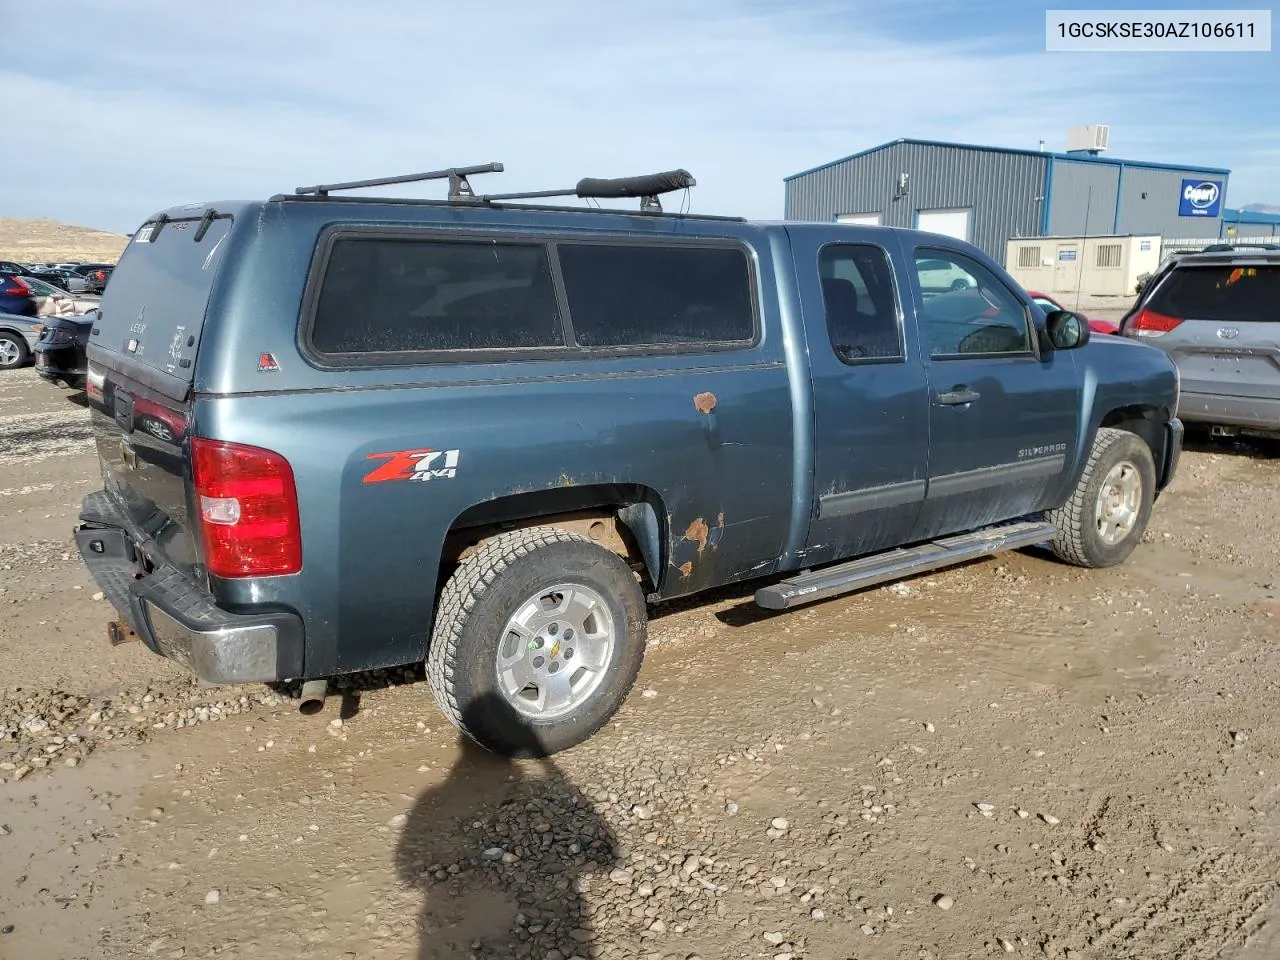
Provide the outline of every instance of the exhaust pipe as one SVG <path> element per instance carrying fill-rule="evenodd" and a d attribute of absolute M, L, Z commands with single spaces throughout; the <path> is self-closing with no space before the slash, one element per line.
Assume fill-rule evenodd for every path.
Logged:
<path fill-rule="evenodd" d="M 327 691 L 328 679 L 313 679 L 302 683 L 299 711 L 304 715 L 314 715 L 323 710 Z"/>

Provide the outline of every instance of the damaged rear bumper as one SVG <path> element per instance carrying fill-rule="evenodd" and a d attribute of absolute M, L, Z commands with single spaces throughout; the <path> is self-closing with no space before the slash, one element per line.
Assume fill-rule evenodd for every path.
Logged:
<path fill-rule="evenodd" d="M 98 586 L 120 615 L 151 650 L 182 665 L 201 680 L 212 683 L 272 682 L 301 676 L 304 633 L 300 617 L 290 612 L 236 613 L 219 608 L 206 592 L 173 567 L 162 565 L 147 570 L 141 560 L 141 552 L 125 526 L 104 523 L 106 494 L 98 493 L 86 498 L 75 537 L 80 554 Z"/>

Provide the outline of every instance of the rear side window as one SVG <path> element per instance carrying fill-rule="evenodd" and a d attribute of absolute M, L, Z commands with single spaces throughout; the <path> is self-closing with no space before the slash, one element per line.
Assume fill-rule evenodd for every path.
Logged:
<path fill-rule="evenodd" d="M 312 345 L 322 353 L 341 354 L 497 350 L 560 347 L 565 341 L 545 245 L 534 243 L 425 240 L 388 238 L 343 238 L 333 243 L 317 303 L 311 334 Z"/>
<path fill-rule="evenodd" d="M 744 250 L 735 246 L 622 244 L 561 242 L 556 244 L 576 343 L 586 348 L 658 347 L 685 348 L 728 343 L 745 343 L 754 339 L 755 327 L 750 267 Z"/>
<path fill-rule="evenodd" d="M 843 362 L 852 363 L 862 360 L 901 360 L 903 355 L 895 289 L 887 255 L 882 248 L 868 244 L 834 244 L 823 247 L 819 259 L 819 272 L 829 336 L 833 350 Z"/>
<path fill-rule="evenodd" d="M 1182 319 L 1202 319 L 1225 322 L 1280 321 L 1280 265 L 1239 265 L 1227 263 L 1221 265 L 1176 267 L 1153 293 L 1146 307 L 1157 313 Z"/>

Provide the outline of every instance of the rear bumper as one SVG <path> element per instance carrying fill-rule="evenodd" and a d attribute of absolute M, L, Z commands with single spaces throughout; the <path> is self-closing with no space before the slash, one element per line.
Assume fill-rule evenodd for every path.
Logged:
<path fill-rule="evenodd" d="M 1261 399 L 1214 394 L 1183 392 L 1179 401 L 1178 416 L 1185 421 L 1227 425 L 1263 431 L 1274 432 L 1280 431 L 1280 399 Z"/>
<path fill-rule="evenodd" d="M 100 492 L 86 497 L 75 536 L 82 558 L 96 582 L 121 616 L 151 650 L 180 664 L 200 679 L 212 683 L 270 682 L 301 677 L 304 633 L 300 617 L 288 612 L 237 614 L 218 607 L 207 593 L 172 567 L 160 566 L 144 573 L 137 546 L 122 523 L 108 524 L 104 520 L 119 520 L 107 495 Z"/>
<path fill-rule="evenodd" d="M 74 344 L 64 344 L 50 345 L 38 344 L 34 349 L 36 373 L 43 378 L 52 382 L 61 382 L 73 387 L 80 388 L 84 387 L 87 371 L 87 363 L 84 352 L 77 349 Z"/>

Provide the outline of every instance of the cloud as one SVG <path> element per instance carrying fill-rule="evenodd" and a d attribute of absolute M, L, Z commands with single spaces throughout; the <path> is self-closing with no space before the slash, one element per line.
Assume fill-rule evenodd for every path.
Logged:
<path fill-rule="evenodd" d="M 1 214 L 47 216 L 127 231 L 154 210 L 177 203 L 266 196 L 304 183 L 350 179 L 500 159 L 508 168 L 483 188 L 504 191 L 569 186 L 582 176 L 614 176 L 685 166 L 698 178 L 693 210 L 761 217 L 781 216 L 784 175 L 902 135 L 1033 148 L 1040 137 L 1059 147 L 1067 125 L 1100 121 L 1113 123 L 1113 151 L 1123 156 L 1127 138 L 1148 159 L 1219 162 L 1192 155 L 1172 115 L 1133 93 L 1174 81 L 1175 64 L 1157 59 L 1043 54 L 1041 38 L 910 40 L 901 18 L 929 15 L 930 5 L 918 2 L 880 14 L 877 4 L 759 5 L 744 0 L 654 1 L 637 8 L 570 0 L 538 5 L 499 0 L 472 6 L 397 0 L 313 0 L 302 9 L 245 0 L 196 5 L 134 0 L 113 5 L 110 18 L 67 17 L 57 65 L 29 55 L 0 69 L 0 85 L 11 102 L 38 103 L 43 114 L 72 121 L 66 137 L 32 136 L 7 158 L 9 189 Z"/>

